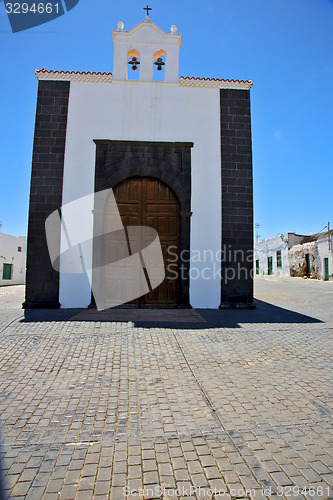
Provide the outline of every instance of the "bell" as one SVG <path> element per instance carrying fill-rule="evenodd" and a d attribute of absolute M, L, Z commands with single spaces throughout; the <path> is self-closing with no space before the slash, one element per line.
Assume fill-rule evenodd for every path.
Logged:
<path fill-rule="evenodd" d="M 162 66 L 166 65 L 165 64 L 160 56 L 154 64 L 157 65 L 157 70 L 160 71 L 162 70 Z"/>
<path fill-rule="evenodd" d="M 131 60 L 127 63 L 131 65 L 132 70 L 137 70 L 140 63 L 137 59 L 137 58 L 133 56 Z"/>

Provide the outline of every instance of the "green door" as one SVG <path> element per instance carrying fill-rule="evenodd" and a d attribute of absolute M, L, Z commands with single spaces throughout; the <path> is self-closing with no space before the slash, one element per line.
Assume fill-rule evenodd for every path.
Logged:
<path fill-rule="evenodd" d="M 260 271 L 260 266 L 259 259 L 257 259 L 256 262 L 256 274 L 259 275 Z"/>
<path fill-rule="evenodd" d="M 329 260 L 328 258 L 324 258 L 324 279 L 325 281 L 329 281 Z"/>
<path fill-rule="evenodd" d="M 3 263 L 3 268 L 2 279 L 5 280 L 11 280 L 12 278 L 12 264 Z"/>
<path fill-rule="evenodd" d="M 268 257 L 268 275 L 272 275 L 273 273 L 273 257 Z"/>
<path fill-rule="evenodd" d="M 306 268 L 307 276 L 311 276 L 311 269 L 310 254 L 306 254 Z"/>

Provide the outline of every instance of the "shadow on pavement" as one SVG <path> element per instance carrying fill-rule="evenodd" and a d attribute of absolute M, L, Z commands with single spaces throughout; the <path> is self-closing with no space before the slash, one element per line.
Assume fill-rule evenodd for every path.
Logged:
<path fill-rule="evenodd" d="M 256 300 L 256 310 L 243 310 L 239 309 L 229 310 L 202 309 L 190 310 L 158 310 L 158 315 L 155 310 L 140 310 L 112 309 L 104 311 L 81 309 L 31 309 L 25 310 L 25 317 L 20 322 L 51 322 L 58 321 L 93 322 L 132 322 L 134 327 L 185 329 L 196 329 L 200 330 L 214 328 L 239 328 L 241 324 L 302 324 L 325 323 L 318 319 L 258 300 Z"/>
<path fill-rule="evenodd" d="M 218 327 L 224 327 L 235 328 L 239 327 L 239 324 L 262 324 L 266 323 L 270 324 L 274 323 L 281 324 L 303 324 L 324 323 L 324 322 L 316 318 L 309 316 L 290 310 L 256 299 L 255 302 L 256 306 L 256 310 L 210 310 L 212 309 L 202 310 L 198 309 L 199 314 L 206 319 L 206 321 Z"/>

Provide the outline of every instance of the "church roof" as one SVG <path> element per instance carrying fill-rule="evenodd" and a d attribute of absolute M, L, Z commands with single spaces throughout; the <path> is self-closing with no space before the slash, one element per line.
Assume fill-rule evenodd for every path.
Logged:
<path fill-rule="evenodd" d="M 36 70 L 35 74 L 38 80 L 57 80 L 64 81 L 85 82 L 112 83 L 112 73 L 100 72 L 84 72 L 76 71 L 78 72 L 70 71 L 55 71 L 51 70 L 49 71 L 44 68 L 41 70 Z"/>
<path fill-rule="evenodd" d="M 253 84 L 252 80 L 246 80 L 221 79 L 193 77 L 180 77 L 180 86 L 193 87 L 218 88 L 225 89 L 225 88 L 236 89 L 250 89 Z"/>
<path fill-rule="evenodd" d="M 35 74 L 38 80 L 54 80 L 67 81 L 82 82 L 105 83 L 112 83 L 112 73 L 100 72 L 83 72 L 55 71 L 43 69 L 41 70 L 36 70 Z M 188 87 L 216 88 L 225 89 L 227 88 L 232 89 L 250 89 L 253 84 L 252 80 L 242 80 L 222 79 L 191 77 L 180 77 L 179 82 L 179 86 Z M 158 83 L 165 83 L 163 82 L 155 82 Z"/>

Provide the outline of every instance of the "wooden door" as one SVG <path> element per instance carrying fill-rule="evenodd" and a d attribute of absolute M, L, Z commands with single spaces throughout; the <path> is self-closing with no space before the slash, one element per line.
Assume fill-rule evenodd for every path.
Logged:
<path fill-rule="evenodd" d="M 134 307 L 154 307 L 167 308 L 178 307 L 178 295 L 179 279 L 178 274 L 180 222 L 179 217 L 179 203 L 175 195 L 167 185 L 154 178 L 137 176 L 122 181 L 113 189 L 122 221 L 125 226 L 146 226 L 154 228 L 158 233 L 163 253 L 166 276 L 163 282 L 155 289 L 127 305 Z"/>

